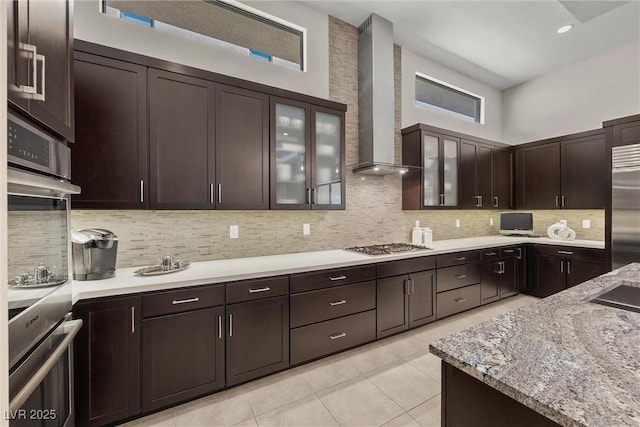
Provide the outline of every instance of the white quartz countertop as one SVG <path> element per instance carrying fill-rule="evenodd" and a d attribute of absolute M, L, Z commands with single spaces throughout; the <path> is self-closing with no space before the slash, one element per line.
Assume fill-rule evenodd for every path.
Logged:
<path fill-rule="evenodd" d="M 640 264 L 636 263 L 613 271 L 521 308 L 433 342 L 430 346 L 430 351 L 448 363 L 563 426 L 640 426 L 640 313 L 592 303 L 592 299 L 620 285 L 640 287 Z"/>
<path fill-rule="evenodd" d="M 341 249 L 266 256 L 194 262 L 186 270 L 164 275 L 141 277 L 133 273 L 140 267 L 117 269 L 115 277 L 103 280 L 87 281 L 73 281 L 73 302 L 86 299 L 201 285 L 320 270 L 354 266 L 415 257 L 434 255 L 452 252 L 526 243 L 544 244 L 604 249 L 604 242 L 587 240 L 564 241 L 545 238 L 511 237 L 499 235 L 434 241 L 431 249 L 388 255 L 369 256 Z"/>

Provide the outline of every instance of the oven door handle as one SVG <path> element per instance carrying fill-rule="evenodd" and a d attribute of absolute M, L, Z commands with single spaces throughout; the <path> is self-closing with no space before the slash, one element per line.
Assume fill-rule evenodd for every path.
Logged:
<path fill-rule="evenodd" d="M 65 337 L 36 372 L 28 381 L 20 391 L 16 393 L 14 398 L 10 402 L 10 411 L 17 411 L 26 401 L 43 381 L 51 370 L 60 359 L 70 345 L 82 326 L 83 323 L 81 319 L 68 321 L 61 324 L 52 335 L 59 334 L 65 334 Z"/>
<path fill-rule="evenodd" d="M 65 195 L 80 194 L 81 190 L 79 186 L 63 181 L 63 180 L 11 168 L 8 168 L 7 173 L 8 193 L 18 195 L 29 195 L 33 194 L 42 195 L 55 195 L 53 196 Z"/>

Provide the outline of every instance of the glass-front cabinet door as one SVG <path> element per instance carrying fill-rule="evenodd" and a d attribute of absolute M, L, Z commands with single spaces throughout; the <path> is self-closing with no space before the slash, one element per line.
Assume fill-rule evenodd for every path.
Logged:
<path fill-rule="evenodd" d="M 456 207 L 458 204 L 458 160 L 459 156 L 458 152 L 459 140 L 441 135 L 424 133 L 422 134 L 423 173 L 423 207 Z"/>
<path fill-rule="evenodd" d="M 314 128 L 313 135 L 313 162 L 312 203 L 313 209 L 344 209 L 344 146 L 343 139 L 344 115 L 317 107 L 313 107 L 312 112 Z"/>
<path fill-rule="evenodd" d="M 272 103 L 271 113 L 272 119 L 271 151 L 272 155 L 271 190 L 272 208 L 289 209 L 309 209 L 311 200 L 310 173 L 309 136 L 310 138 L 309 115 L 309 105 L 287 100 L 287 103 L 276 101 Z"/>

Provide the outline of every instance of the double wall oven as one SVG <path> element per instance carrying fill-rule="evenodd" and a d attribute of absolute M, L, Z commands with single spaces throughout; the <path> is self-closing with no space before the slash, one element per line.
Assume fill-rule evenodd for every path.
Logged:
<path fill-rule="evenodd" d="M 72 340 L 82 325 L 81 320 L 71 320 L 69 313 L 72 307 L 71 281 L 69 271 L 70 247 L 69 195 L 79 193 L 80 188 L 70 183 L 70 151 L 65 142 L 46 131 L 28 118 L 10 110 L 8 117 L 8 241 L 9 361 L 9 381 L 10 407 L 5 416 L 11 426 L 28 425 L 64 426 L 73 424 Z"/>

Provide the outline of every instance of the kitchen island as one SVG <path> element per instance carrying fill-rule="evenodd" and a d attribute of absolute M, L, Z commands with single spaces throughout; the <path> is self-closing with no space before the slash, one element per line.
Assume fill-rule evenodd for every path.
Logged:
<path fill-rule="evenodd" d="M 634 263 L 598 277 L 527 306 L 434 342 L 429 350 L 443 360 L 442 426 L 473 425 L 478 426 L 493 425 L 640 426 L 640 313 L 592 303 L 591 300 L 620 285 L 640 288 L 640 263 Z"/>

